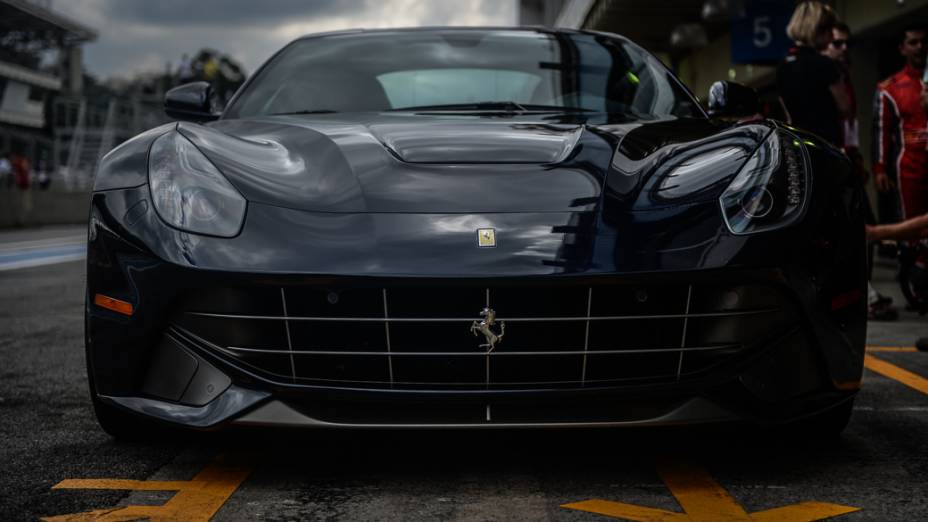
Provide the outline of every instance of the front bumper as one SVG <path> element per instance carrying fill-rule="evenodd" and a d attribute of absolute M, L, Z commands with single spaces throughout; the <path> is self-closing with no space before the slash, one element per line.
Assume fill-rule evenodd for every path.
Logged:
<path fill-rule="evenodd" d="M 375 428 L 467 428 L 654 426 L 742 421 L 765 423 L 784 423 L 822 411 L 854 397 L 856 387 L 830 381 L 823 360 L 796 330 L 732 366 L 683 383 L 671 383 L 563 389 L 476 390 L 396 390 L 284 384 L 267 381 L 208 352 L 178 342 L 173 347 L 198 360 L 198 374 L 220 371 L 218 386 L 227 386 L 202 405 L 187 404 L 191 390 L 210 381 L 194 376 L 184 387 L 186 396 L 167 401 L 144 391 L 138 396 L 100 396 L 102 400 L 141 415 L 190 428 L 209 429 L 228 425 Z"/>
<path fill-rule="evenodd" d="M 191 333 L 190 325 L 178 321 L 178 314 L 189 310 L 190 296 L 207 295 L 215 289 L 251 287 L 276 288 L 336 285 L 341 277 L 285 273 L 265 273 L 198 266 L 202 260 L 232 259 L 250 263 L 247 246 L 179 233 L 161 224 L 151 212 L 134 211 L 146 192 L 142 188 L 95 195 L 88 261 L 88 295 L 99 293 L 133 302 L 136 313 L 129 318 L 88 305 L 87 351 L 93 387 L 101 400 L 134 413 L 191 428 L 208 429 L 234 424 L 328 427 L 413 427 L 636 426 L 733 421 L 786 422 L 827 409 L 853 397 L 860 384 L 865 334 L 865 311 L 859 265 L 834 265 L 812 248 L 805 252 L 799 234 L 786 233 L 755 238 L 719 238 L 713 252 L 728 251 L 725 268 L 706 266 L 705 258 L 675 247 L 656 263 L 680 269 L 618 273 L 616 269 L 533 276 L 540 280 L 591 286 L 605 279 L 621 279 L 623 284 L 682 288 L 702 285 L 770 288 L 781 305 L 781 314 L 730 357 L 689 374 L 679 371 L 643 379 L 605 379 L 565 383 L 509 382 L 479 387 L 474 382 L 426 384 L 354 378 L 332 379 L 317 375 L 304 379 L 290 362 L 291 373 L 270 371 L 269 367 L 238 358 Z M 590 265 L 589 256 L 597 257 L 608 237 L 579 239 L 568 249 L 560 245 L 557 254 L 569 257 L 559 267 Z M 169 258 L 148 248 L 155 236 L 160 249 L 173 244 L 178 258 Z M 376 288 L 396 282 L 398 278 L 364 278 L 360 285 Z M 252 333 L 228 324 L 228 331 L 247 341 Z M 493 278 L 466 277 L 479 287 L 495 284 Z M 641 263 L 612 247 L 617 262 Z M 740 337 L 749 338 L 748 323 L 740 323 Z M 686 258 L 700 259 L 702 265 L 686 266 Z M 524 285 L 531 285 L 532 278 L 514 278 Z M 286 262 L 293 263 L 299 257 L 290 252 Z M 265 208 L 254 214 L 278 212 Z"/>

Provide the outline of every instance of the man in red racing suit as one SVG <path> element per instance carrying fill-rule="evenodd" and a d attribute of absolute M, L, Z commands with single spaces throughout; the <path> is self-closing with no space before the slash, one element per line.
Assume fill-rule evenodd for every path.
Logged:
<path fill-rule="evenodd" d="M 898 186 L 901 206 L 901 220 L 928 213 L 928 116 L 922 102 L 923 84 L 922 80 L 926 62 L 926 32 L 922 30 L 907 30 L 900 46 L 900 52 L 908 61 L 903 69 L 889 78 L 879 83 L 875 97 L 874 168 L 876 187 L 883 192 L 890 190 L 894 183 Z"/>

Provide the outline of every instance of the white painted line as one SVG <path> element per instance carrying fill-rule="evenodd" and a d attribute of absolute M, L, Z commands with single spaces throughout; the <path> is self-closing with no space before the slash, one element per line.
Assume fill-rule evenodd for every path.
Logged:
<path fill-rule="evenodd" d="M 86 236 L 82 235 L 80 236 L 58 237 L 45 239 L 5 243 L 0 243 L 0 252 L 18 251 L 42 248 L 73 245 L 86 242 Z"/>
<path fill-rule="evenodd" d="M 864 406 L 854 407 L 853 410 L 856 411 L 877 411 L 900 412 L 924 412 L 928 411 L 928 407 L 915 406 L 911 407 L 901 407 L 879 408 Z"/>
<path fill-rule="evenodd" d="M 46 257 L 16 261 L 0 264 L 0 271 L 5 271 L 28 268 L 56 264 L 83 260 L 86 258 L 86 254 L 82 252 L 57 256 Z"/>

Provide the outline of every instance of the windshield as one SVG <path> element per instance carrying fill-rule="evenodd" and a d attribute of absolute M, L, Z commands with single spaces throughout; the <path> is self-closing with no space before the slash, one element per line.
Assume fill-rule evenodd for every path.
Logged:
<path fill-rule="evenodd" d="M 702 117 L 696 103 L 665 68 L 648 54 L 623 40 L 599 35 L 554 33 L 525 30 L 487 30 L 439 29 L 408 31 L 364 32 L 306 38 L 290 44 L 263 69 L 226 111 L 225 118 L 248 117 L 275 114 L 407 110 L 488 110 L 525 111 L 570 110 L 628 114 L 640 117 L 655 116 Z"/>

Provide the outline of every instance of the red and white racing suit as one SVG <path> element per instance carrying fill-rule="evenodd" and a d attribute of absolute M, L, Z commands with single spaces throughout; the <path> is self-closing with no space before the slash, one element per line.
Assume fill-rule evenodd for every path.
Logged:
<path fill-rule="evenodd" d="M 928 213 L 928 116 L 921 104 L 922 82 L 922 71 L 907 65 L 901 71 L 879 83 L 875 98 L 874 164 L 873 169 L 876 174 L 885 172 L 891 179 L 895 179 L 900 193 L 902 218 L 906 219 Z"/>

